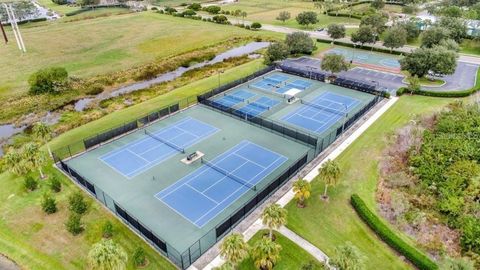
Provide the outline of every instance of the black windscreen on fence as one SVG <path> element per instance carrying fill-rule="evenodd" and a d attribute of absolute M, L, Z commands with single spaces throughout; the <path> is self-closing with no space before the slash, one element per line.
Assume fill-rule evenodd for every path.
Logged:
<path fill-rule="evenodd" d="M 234 226 L 239 222 L 253 209 L 260 204 L 281 186 L 281 184 L 294 175 L 308 162 L 308 154 L 306 154 L 290 167 L 285 170 L 281 175 L 274 180 L 254 197 L 240 208 L 232 215 L 218 226 L 216 228 L 216 233 L 217 241 L 219 237 L 220 238 Z"/>
<path fill-rule="evenodd" d="M 350 79 L 340 76 L 334 80 L 332 84 L 343 87 L 363 92 L 375 95 L 386 96 L 387 92 L 376 90 L 376 85 L 368 82 L 357 80 Z M 299 67 L 290 66 L 282 63 L 278 67 L 284 72 L 290 74 L 299 76 L 324 82 L 328 74 L 322 71 L 316 71 L 303 69 Z"/>
<path fill-rule="evenodd" d="M 267 129 L 272 130 L 282 135 L 310 145 L 316 148 L 318 140 L 316 136 L 306 134 L 306 133 L 296 130 L 285 125 L 259 116 L 251 117 L 240 111 L 230 107 L 225 106 L 213 100 L 199 98 L 199 102 L 205 105 L 218 111 L 225 112 L 239 119 L 248 121 L 263 127 Z"/>

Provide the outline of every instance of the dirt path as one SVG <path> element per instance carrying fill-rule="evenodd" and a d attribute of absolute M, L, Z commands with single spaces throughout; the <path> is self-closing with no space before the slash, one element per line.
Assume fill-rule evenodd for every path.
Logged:
<path fill-rule="evenodd" d="M 12 261 L 6 257 L 1 254 L 0 255 L 0 269 L 3 270 L 20 270 L 20 268 Z"/>

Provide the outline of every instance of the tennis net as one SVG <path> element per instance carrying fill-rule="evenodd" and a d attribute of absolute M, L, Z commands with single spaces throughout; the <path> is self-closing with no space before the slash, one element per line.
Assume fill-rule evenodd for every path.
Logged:
<path fill-rule="evenodd" d="M 264 80 L 267 81 L 277 84 L 279 84 L 283 82 L 284 81 L 276 79 L 269 77 L 263 77 Z"/>
<path fill-rule="evenodd" d="M 321 110 L 332 113 L 342 116 L 345 116 L 346 114 L 346 112 L 344 111 L 339 111 L 328 107 L 313 103 L 302 100 L 301 99 L 301 103 L 308 106 L 316 108 L 320 110 Z"/>
<path fill-rule="evenodd" d="M 238 101 L 244 102 L 246 100 L 237 96 L 232 95 L 225 93 L 224 96 Z"/>
<path fill-rule="evenodd" d="M 202 157 L 201 160 L 202 163 L 221 173 L 227 177 L 255 191 L 256 191 L 256 186 L 243 180 L 236 176 L 217 166 L 211 162 Z"/>
<path fill-rule="evenodd" d="M 169 146 L 182 153 L 185 153 L 185 149 L 182 148 L 176 145 L 161 138 L 148 131 L 145 128 L 145 134 L 156 140 Z"/>
<path fill-rule="evenodd" d="M 252 84 L 249 84 L 248 87 L 252 89 L 268 93 L 274 95 L 278 96 L 279 97 L 285 98 L 285 95 L 269 89 L 261 88 L 263 87 L 258 87 Z"/>
<path fill-rule="evenodd" d="M 264 110 L 270 110 L 270 107 L 269 106 L 254 102 L 250 103 L 249 104 L 251 105 Z"/>

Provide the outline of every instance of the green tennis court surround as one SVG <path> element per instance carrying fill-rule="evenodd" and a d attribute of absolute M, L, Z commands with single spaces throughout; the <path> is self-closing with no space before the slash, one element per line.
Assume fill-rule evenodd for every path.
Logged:
<path fill-rule="evenodd" d="M 59 167 L 127 223 L 180 268 L 186 269 L 259 205 L 334 141 L 349 127 L 382 99 L 380 92 L 357 85 L 351 85 L 355 90 L 322 82 L 325 76 L 293 67 L 285 68 L 283 72 L 269 67 L 247 77 L 220 87 L 193 99 L 189 98 L 149 113 L 136 120 L 85 139 L 68 147 L 55 150 L 54 157 Z M 186 162 L 193 153 L 200 153 L 199 157 Z"/>

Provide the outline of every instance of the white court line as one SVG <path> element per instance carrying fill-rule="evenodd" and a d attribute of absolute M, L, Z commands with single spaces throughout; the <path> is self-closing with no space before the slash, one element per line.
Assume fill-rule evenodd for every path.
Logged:
<path fill-rule="evenodd" d="M 207 195 L 206 195 L 202 192 L 197 189 L 189 184 L 190 183 L 187 183 L 182 186 L 187 186 L 194 190 L 198 193 L 205 197 L 216 204 L 217 206 L 219 203 L 217 201 L 212 198 L 211 198 Z"/>
<path fill-rule="evenodd" d="M 202 192 L 202 194 L 207 191 L 209 190 L 224 179 L 227 178 L 232 178 L 227 176 L 229 175 L 221 174 L 225 176 L 219 181 L 218 181 L 210 186 Z M 246 161 L 240 165 L 233 170 L 232 170 L 230 174 L 233 175 L 238 176 L 234 174 L 234 173 L 244 165 L 247 164 L 248 161 Z M 241 177 L 239 177 L 240 179 L 248 183 L 248 181 L 247 181 Z M 235 156 L 235 153 L 230 154 L 232 155 L 228 155 L 228 157 L 233 156 Z M 213 168 L 209 168 L 211 169 L 217 171 Z M 235 181 L 236 180 L 230 179 L 231 180 Z M 217 167 L 217 164 L 213 164 L 216 165 Z M 239 184 L 241 184 L 240 182 Z"/>
<path fill-rule="evenodd" d="M 229 206 L 235 202 L 236 201 L 232 201 L 222 209 L 214 216 L 207 221 L 206 220 L 205 224 L 209 222 L 218 215 Z M 245 187 L 241 186 L 240 187 L 228 196 L 223 200 L 221 201 L 219 205 L 221 204 L 234 195 L 240 190 Z M 194 222 L 196 222 L 211 212 L 216 209 L 216 207 L 211 209 L 201 217 Z M 252 179 L 254 179 L 259 175 L 267 170 L 268 167 L 266 168 L 255 175 Z M 248 192 L 249 189 L 246 189 L 243 193 L 239 194 L 237 200 L 247 192 Z M 282 155 L 276 154 L 280 156 L 270 165 L 272 165 L 276 163 L 281 157 L 285 157 Z M 263 178 L 258 180 L 263 180 L 263 179 L 269 175 L 267 175 Z M 270 173 L 271 174 L 273 171 L 270 172 Z M 251 184 L 249 181 L 247 182 Z M 278 167 L 281 165 L 277 166 Z"/>
<path fill-rule="evenodd" d="M 236 153 L 249 145 L 254 145 L 267 151 L 277 156 L 274 162 L 271 163 L 268 167 L 260 166 L 263 170 L 256 174 L 251 180 L 253 180 L 259 175 L 263 173 L 274 165 L 278 168 L 282 164 L 275 164 L 278 160 L 282 159 L 289 160 L 286 157 L 262 146 L 252 143 L 249 141 L 243 140 L 236 146 L 229 150 L 233 149 L 239 145 L 242 146 L 232 152 L 223 157 L 219 160 L 215 161 L 215 164 L 233 155 L 241 157 L 248 161 L 237 167 L 234 171 L 238 170 L 240 168 L 248 162 L 255 163 L 255 162 L 243 156 Z M 206 172 L 204 169 L 201 173 L 188 180 L 159 198 L 157 195 L 162 192 L 157 193 L 154 197 L 159 199 L 175 212 L 181 216 L 195 225 L 196 227 L 201 228 L 196 222 L 200 220 L 217 208 L 221 204 L 237 193 L 240 190 L 245 187 L 243 185 L 238 188 L 214 207 L 209 210 L 197 220 L 193 221 L 177 211 L 176 209 L 172 208 L 169 204 L 164 202 L 162 199 L 169 195 L 173 192 L 177 190 L 184 185 L 189 184 L 187 185 L 191 187 L 189 183 Z M 225 209 L 237 200 L 231 202 L 203 224 L 206 224 L 216 217 Z M 204 192 L 209 189 L 217 183 L 228 177 L 224 176 L 216 182 L 208 187 Z M 246 189 L 242 194 L 238 194 L 238 199 L 244 194 L 250 190 Z M 241 177 L 236 176 L 248 183 L 252 184 L 251 181 L 247 181 Z M 208 198 L 210 198 L 203 193 L 195 189 L 199 193 Z M 274 170 L 269 173 L 271 174 Z M 265 176 L 266 178 L 269 174 Z M 184 177 L 188 177 L 188 175 Z"/>
<path fill-rule="evenodd" d="M 203 174 L 204 172 L 205 174 L 205 170 L 199 174 L 192 177 L 187 181 L 179 186 L 175 188 L 166 194 L 160 197 L 161 198 L 163 198 L 168 195 L 180 188 L 183 185 L 192 181 Z M 243 141 L 228 150 L 226 152 L 232 151 L 232 149 L 233 149 L 245 141 Z M 193 171 L 193 172 L 183 177 L 182 179 L 191 175 L 195 173 L 197 171 Z M 219 161 L 221 161 L 230 155 L 226 155 L 226 156 L 221 158 Z M 240 149 L 244 149 L 242 148 L 249 144 L 247 142 L 247 144 L 243 146 L 242 145 Z M 206 168 L 209 168 L 205 165 L 202 165 Z M 162 192 L 158 192 L 155 196 L 160 193 Z M 176 183 L 172 184 L 175 185 L 175 184 Z M 236 151 L 238 150 L 233 150 Z M 167 188 L 168 190 L 168 187 Z"/>

